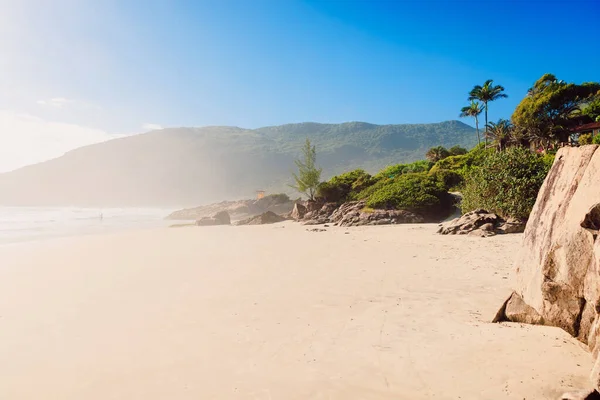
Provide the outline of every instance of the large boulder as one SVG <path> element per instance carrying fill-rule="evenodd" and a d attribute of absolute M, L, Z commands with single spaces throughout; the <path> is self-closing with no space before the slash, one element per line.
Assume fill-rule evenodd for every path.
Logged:
<path fill-rule="evenodd" d="M 226 211 L 220 211 L 210 217 L 199 218 L 196 222 L 196 226 L 205 226 L 226 225 L 230 225 L 230 214 Z"/>
<path fill-rule="evenodd" d="M 377 209 L 375 210 L 365 209 L 365 201 L 354 201 L 345 203 L 333 212 L 329 221 L 338 226 L 382 225 L 406 223 L 420 223 L 424 222 L 424 217 L 405 210 L 389 210 Z"/>
<path fill-rule="evenodd" d="M 519 320 L 530 318 L 545 324 L 560 327 L 589 346 L 596 361 L 592 374 L 592 380 L 595 387 L 600 389 L 600 339 L 600 242 L 598 235 L 600 224 L 600 150 L 596 144 L 577 148 L 566 147 L 559 150 L 552 167 L 541 188 L 525 229 L 522 246 L 515 265 L 517 281 L 516 293 L 529 308 L 531 316 L 527 316 L 526 308 L 522 307 L 518 315 Z M 511 316 L 505 312 L 500 319 L 513 320 Z"/>
<path fill-rule="evenodd" d="M 499 216 L 482 209 L 478 209 L 467 213 L 459 217 L 441 224 L 438 233 L 442 234 L 461 235 L 467 234 L 471 236 L 487 237 L 500 233 L 520 233 L 524 231 L 525 227 L 525 222 L 511 218 L 505 220 Z"/>
<path fill-rule="evenodd" d="M 275 213 L 271 211 L 268 211 L 264 213 L 238 222 L 237 221 L 236 225 L 256 225 L 271 224 L 281 222 L 286 220 L 286 218 Z"/>
<path fill-rule="evenodd" d="M 291 218 L 297 221 L 303 219 L 305 214 L 307 213 L 307 208 L 303 205 L 299 203 L 295 203 L 293 209 L 291 213 Z"/>

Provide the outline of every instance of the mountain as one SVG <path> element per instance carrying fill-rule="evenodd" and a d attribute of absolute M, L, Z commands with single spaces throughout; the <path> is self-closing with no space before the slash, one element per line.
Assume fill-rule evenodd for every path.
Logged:
<path fill-rule="evenodd" d="M 87 146 L 69 152 L 59 158 L 26 167 L 0 175 L 0 205 L 67 205 L 100 207 L 115 206 L 190 206 L 226 199 L 248 198 L 257 190 L 293 192 L 288 186 L 294 166 L 293 161 L 307 137 L 317 146 L 318 163 L 323 169 L 323 179 L 354 168 L 363 168 L 373 173 L 387 165 L 423 159 L 427 148 L 439 145 L 472 147 L 476 140 L 475 129 L 457 120 L 431 124 L 377 125 L 360 122 L 333 124 L 303 123 L 260 128 L 252 130 L 232 127 L 176 128 L 164 129 Z"/>

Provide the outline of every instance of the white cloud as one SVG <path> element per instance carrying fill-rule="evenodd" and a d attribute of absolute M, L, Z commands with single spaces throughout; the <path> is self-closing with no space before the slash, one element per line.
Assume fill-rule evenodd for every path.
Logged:
<path fill-rule="evenodd" d="M 123 135 L 113 135 L 102 130 L 66 123 L 49 121 L 30 115 L 7 110 L 0 110 L 0 172 L 5 172 L 27 165 L 37 163 L 61 156 L 66 152 L 75 148 L 112 139 Z"/>
<path fill-rule="evenodd" d="M 66 105 L 75 102 L 72 100 L 70 100 L 63 97 L 55 97 L 48 100 L 38 100 L 36 103 L 43 106 L 49 106 L 57 108 L 62 108 Z"/>
<path fill-rule="evenodd" d="M 162 125 L 150 123 L 145 123 L 142 125 L 142 129 L 147 130 L 156 130 L 163 129 Z"/>

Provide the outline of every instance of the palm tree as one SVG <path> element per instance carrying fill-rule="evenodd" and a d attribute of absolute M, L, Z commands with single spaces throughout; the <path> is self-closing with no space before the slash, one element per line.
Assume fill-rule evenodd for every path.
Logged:
<path fill-rule="evenodd" d="M 448 150 L 442 146 L 438 146 L 429 149 L 426 154 L 426 158 L 430 161 L 434 163 L 450 156 L 450 154 Z"/>
<path fill-rule="evenodd" d="M 482 102 L 485 106 L 486 142 L 487 146 L 488 115 L 488 103 L 495 100 L 508 97 L 504 92 L 504 87 L 500 85 L 493 86 L 493 80 L 490 79 L 485 82 L 483 86 L 478 85 L 474 86 L 469 95 L 468 100 L 478 100 Z"/>
<path fill-rule="evenodd" d="M 471 100 L 470 106 L 462 107 L 460 117 L 464 118 L 465 117 L 474 117 L 476 122 L 476 128 L 477 132 L 478 144 L 480 144 L 480 136 L 478 124 L 478 117 L 483 110 L 483 105 L 477 101 Z"/>
<path fill-rule="evenodd" d="M 513 126 L 509 120 L 501 119 L 496 123 L 492 122 L 486 125 L 486 134 L 491 140 L 496 142 L 500 151 L 504 150 L 509 143 L 513 142 Z"/>

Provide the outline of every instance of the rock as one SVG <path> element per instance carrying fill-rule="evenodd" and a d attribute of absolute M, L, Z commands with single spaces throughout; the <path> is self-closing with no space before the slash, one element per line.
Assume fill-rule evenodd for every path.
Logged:
<path fill-rule="evenodd" d="M 600 400 L 600 394 L 595 390 L 581 390 L 583 391 L 570 392 L 563 394 L 560 398 L 560 400 Z"/>
<path fill-rule="evenodd" d="M 228 212 L 226 211 L 220 211 L 215 214 L 212 218 L 213 218 L 217 221 L 219 225 L 229 225 L 231 222 L 230 216 Z"/>
<path fill-rule="evenodd" d="M 437 231 L 443 235 L 462 235 L 469 234 L 469 236 L 488 237 L 496 234 L 513 233 L 522 233 L 525 229 L 525 222 L 512 218 L 507 219 L 506 221 L 496 214 L 490 213 L 485 210 L 474 210 L 460 217 L 440 224 L 440 229 Z"/>
<path fill-rule="evenodd" d="M 517 233 L 521 233 L 525 231 L 526 222 L 524 221 L 513 218 L 508 218 L 505 222 L 496 227 L 496 232 L 506 234 Z"/>
<path fill-rule="evenodd" d="M 519 294 L 513 292 L 509 297 L 493 321 L 494 322 L 498 322 L 507 321 L 521 323 L 540 325 L 544 323 L 543 317 L 538 314 L 537 311 L 525 303 Z"/>
<path fill-rule="evenodd" d="M 505 221 L 497 215 L 486 211 L 486 210 L 479 209 L 467 213 L 458 218 L 452 220 L 441 224 L 438 233 L 443 234 L 467 234 L 475 231 L 482 230 L 482 232 L 475 232 L 472 236 L 490 236 L 484 232 L 495 232 L 497 226 L 498 226 Z"/>
<path fill-rule="evenodd" d="M 286 218 L 275 213 L 270 211 L 269 211 L 257 216 L 251 217 L 247 219 L 237 222 L 236 225 L 256 225 L 271 224 L 281 222 L 286 220 Z"/>
<path fill-rule="evenodd" d="M 310 229 L 307 229 L 307 231 L 314 232 L 323 232 L 327 231 L 326 229 L 318 228 L 314 228 Z"/>
<path fill-rule="evenodd" d="M 226 211 L 221 211 L 210 217 L 205 217 L 200 219 L 196 221 L 196 226 L 207 226 L 226 225 L 230 225 L 230 214 Z"/>
<path fill-rule="evenodd" d="M 310 206 L 315 209 L 306 213 L 304 216 L 304 225 L 319 225 L 324 224 L 330 222 L 330 217 L 337 207 L 337 203 L 321 203 L 319 208 L 315 208 L 320 203 L 315 203 Z"/>
<path fill-rule="evenodd" d="M 297 221 L 303 219 L 305 215 L 307 212 L 307 208 L 301 204 L 297 203 L 295 203 L 293 209 L 291 213 L 291 218 Z"/>
<path fill-rule="evenodd" d="M 425 218 L 409 211 L 403 210 L 365 210 L 365 201 L 356 201 L 343 204 L 331 214 L 330 221 L 336 225 L 341 226 L 381 225 L 405 223 L 423 223 Z"/>
<path fill-rule="evenodd" d="M 522 246 L 516 261 L 516 292 L 529 308 L 521 306 L 515 314 L 519 319 L 538 321 L 537 313 L 545 325 L 560 327 L 587 345 L 596 361 L 591 376 L 592 383 L 596 389 L 600 388 L 600 317 L 600 241 L 597 234 L 600 225 L 600 150 L 597 144 L 579 147 L 564 147 L 560 149 L 539 193 L 524 232 Z"/>

